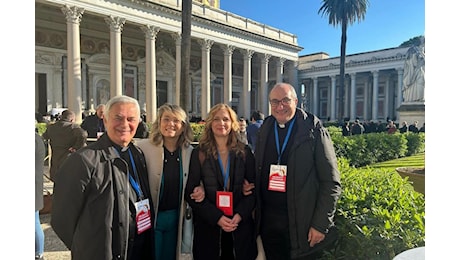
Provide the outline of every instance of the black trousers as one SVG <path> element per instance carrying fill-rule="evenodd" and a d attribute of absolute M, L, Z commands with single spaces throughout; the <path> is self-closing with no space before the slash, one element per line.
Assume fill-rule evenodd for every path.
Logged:
<path fill-rule="evenodd" d="M 288 218 L 287 214 L 282 214 L 270 212 L 265 211 L 262 217 L 260 234 L 265 253 L 266 259 L 269 260 L 285 260 L 289 259 L 294 260 L 314 260 L 321 255 L 321 252 L 310 255 L 305 257 L 297 258 L 292 258 L 290 255 L 290 242 L 289 231 Z"/>

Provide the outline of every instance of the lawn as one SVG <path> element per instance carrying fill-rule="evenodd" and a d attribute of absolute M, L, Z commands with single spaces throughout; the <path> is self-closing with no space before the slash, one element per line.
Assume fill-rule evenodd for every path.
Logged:
<path fill-rule="evenodd" d="M 421 153 L 412 156 L 400 158 L 393 160 L 378 163 L 369 165 L 369 167 L 376 168 L 381 168 L 386 169 L 393 170 L 398 167 L 408 167 L 421 168 L 425 167 L 425 153 Z"/>

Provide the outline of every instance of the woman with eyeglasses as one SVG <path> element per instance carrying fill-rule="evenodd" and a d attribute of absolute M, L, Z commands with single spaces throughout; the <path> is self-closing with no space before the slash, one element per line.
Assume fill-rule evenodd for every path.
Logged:
<path fill-rule="evenodd" d="M 155 235 L 155 251 L 156 259 L 169 260 L 191 258 L 191 244 L 188 249 L 184 246 L 190 241 L 182 241 L 183 234 L 192 233 L 192 230 L 184 230 L 186 221 L 191 217 L 184 198 L 184 190 L 189 172 L 189 163 L 192 150 L 191 142 L 193 139 L 193 133 L 188 120 L 187 113 L 179 106 L 167 103 L 158 108 L 158 115 L 152 126 L 151 134 L 151 138 L 139 141 L 138 145 L 144 153 L 146 160 L 149 182 L 156 216 L 154 225 Z M 204 196 L 203 187 L 194 187 L 191 197 L 197 201 L 203 200 Z"/>

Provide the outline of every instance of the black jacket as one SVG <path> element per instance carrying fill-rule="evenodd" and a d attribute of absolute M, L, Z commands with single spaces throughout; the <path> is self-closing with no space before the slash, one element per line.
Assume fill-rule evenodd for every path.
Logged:
<path fill-rule="evenodd" d="M 186 186 L 185 197 L 187 201 L 191 206 L 193 210 L 194 230 L 193 255 L 195 260 L 200 259 L 218 259 L 220 248 L 220 238 L 222 230 L 217 224 L 218 220 L 223 216 L 223 212 L 216 206 L 216 191 L 224 191 L 223 186 L 224 180 L 220 169 L 219 162 L 213 158 L 206 158 L 201 166 L 199 158 L 199 146 L 192 153 L 190 162 L 189 175 Z M 236 230 L 232 233 L 236 259 L 248 260 L 255 259 L 257 255 L 257 247 L 255 241 L 255 237 L 254 222 L 252 214 L 255 206 L 255 195 L 244 196 L 242 191 L 244 178 L 253 183 L 255 179 L 254 157 L 248 145 L 246 145 L 245 152 L 245 158 L 238 156 L 232 151 L 230 154 L 230 173 L 229 177 L 230 189 L 233 193 L 233 214 L 239 213 L 242 219 Z M 205 198 L 202 202 L 198 203 L 190 199 L 190 195 L 193 191 L 193 188 L 200 185 L 200 181 L 203 183 L 205 191 Z"/>
<path fill-rule="evenodd" d="M 54 186 L 51 225 L 57 235 L 71 251 L 72 259 L 76 260 L 80 259 L 85 260 L 93 259 L 97 260 L 130 259 L 127 255 L 128 248 L 132 247 L 135 235 L 135 214 L 134 205 L 135 201 L 134 192 L 129 182 L 127 162 L 121 158 L 107 135 L 102 135 L 99 140 L 73 153 L 64 163 L 59 170 L 59 174 Z M 144 195 L 149 199 L 151 211 L 153 208 L 147 174 L 138 174 Z M 141 161 L 136 167 L 138 172 L 147 173 L 145 159 L 140 149 L 131 144 L 132 153 L 138 153 Z M 152 241 L 151 248 L 153 254 L 153 234 L 152 229 L 146 231 Z"/>
<path fill-rule="evenodd" d="M 286 184 L 288 217 L 291 246 L 291 257 L 296 258 L 308 255 L 313 249 L 309 247 L 308 236 L 309 228 L 313 227 L 323 233 L 327 233 L 334 225 L 333 219 L 337 202 L 341 193 L 340 175 L 338 168 L 334 147 L 327 129 L 323 127 L 320 120 L 315 116 L 297 108 L 294 136 L 291 136 L 293 143 L 289 151 L 287 167 L 288 171 Z M 257 196 L 256 215 L 256 225 L 258 233 L 261 228 L 261 189 L 261 174 L 269 174 L 261 172 L 266 142 L 275 121 L 274 116 L 268 116 L 260 129 L 258 140 L 258 148 L 255 153 L 256 167 L 256 192 Z M 313 248 L 320 247 L 321 243 Z"/>

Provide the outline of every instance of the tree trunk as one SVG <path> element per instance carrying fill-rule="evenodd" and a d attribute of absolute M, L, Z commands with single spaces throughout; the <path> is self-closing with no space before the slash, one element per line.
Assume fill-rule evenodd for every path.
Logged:
<path fill-rule="evenodd" d="M 345 62 L 346 52 L 347 30 L 347 23 L 345 19 L 342 22 L 342 29 L 341 42 L 340 63 L 340 71 L 339 92 L 339 103 L 338 120 L 339 122 L 343 122 L 345 112 L 344 101 L 345 97 L 344 96 L 345 72 Z"/>
<path fill-rule="evenodd" d="M 191 20 L 192 0 L 182 0 L 182 21 L 181 44 L 181 64 L 180 87 L 180 106 L 188 113 L 191 109 L 191 92 L 190 88 L 191 84 L 190 71 L 191 40 Z"/>

